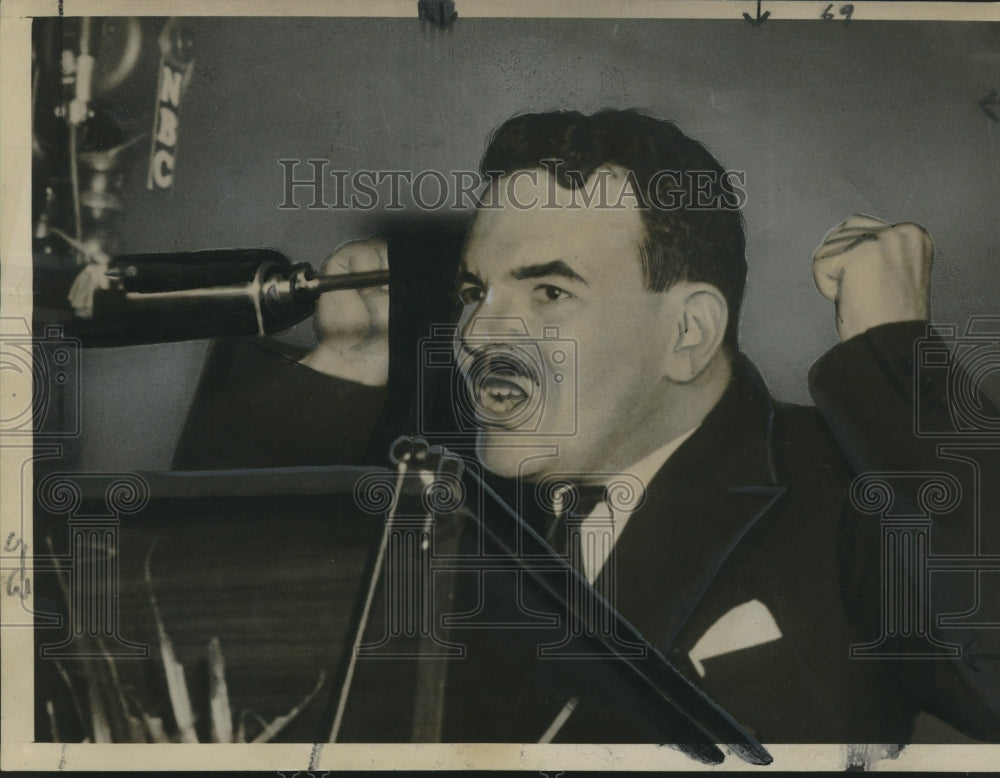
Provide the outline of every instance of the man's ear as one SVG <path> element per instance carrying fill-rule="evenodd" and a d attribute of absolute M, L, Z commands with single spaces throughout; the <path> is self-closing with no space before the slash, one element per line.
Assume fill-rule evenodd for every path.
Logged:
<path fill-rule="evenodd" d="M 664 293 L 668 298 L 664 307 L 669 347 L 663 357 L 663 376 L 678 383 L 686 383 L 698 377 L 713 360 L 722 347 L 728 321 L 728 307 L 724 297 L 717 287 L 706 283 L 680 281 Z"/>

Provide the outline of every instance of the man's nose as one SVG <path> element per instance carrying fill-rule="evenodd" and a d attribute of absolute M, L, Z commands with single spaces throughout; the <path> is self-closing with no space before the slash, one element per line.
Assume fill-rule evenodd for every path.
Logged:
<path fill-rule="evenodd" d="M 512 336 L 525 336 L 529 334 L 527 324 L 523 318 L 515 316 L 499 316 L 476 312 L 462 329 L 462 337 L 467 340 L 474 339 L 496 340 Z"/>

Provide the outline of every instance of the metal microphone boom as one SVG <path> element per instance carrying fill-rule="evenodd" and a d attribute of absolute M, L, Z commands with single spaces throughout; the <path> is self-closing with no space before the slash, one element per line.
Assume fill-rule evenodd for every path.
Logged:
<path fill-rule="evenodd" d="M 85 346 L 116 346 L 197 339 L 228 335 L 269 335 L 288 328 L 311 316 L 320 295 L 332 291 L 388 285 L 389 270 L 319 276 L 308 263 L 293 264 L 280 252 L 267 249 L 231 249 L 119 256 L 108 261 L 106 272 L 109 288 L 95 290 L 92 319 L 75 320 L 67 324 L 67 334 L 79 336 Z"/>

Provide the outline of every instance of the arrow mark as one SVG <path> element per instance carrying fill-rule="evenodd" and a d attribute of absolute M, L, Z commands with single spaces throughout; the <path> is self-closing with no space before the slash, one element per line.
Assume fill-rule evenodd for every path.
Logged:
<path fill-rule="evenodd" d="M 756 18 L 752 17 L 746 12 L 743 13 L 743 17 L 754 27 L 761 25 L 770 16 L 770 12 L 768 11 L 761 13 L 761 0 L 757 0 Z"/>

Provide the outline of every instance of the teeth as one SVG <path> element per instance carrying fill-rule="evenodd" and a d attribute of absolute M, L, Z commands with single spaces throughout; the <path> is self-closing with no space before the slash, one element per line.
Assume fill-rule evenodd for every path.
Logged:
<path fill-rule="evenodd" d="M 525 394 L 517 390 L 507 389 L 488 389 L 483 392 L 484 399 L 498 403 L 519 403 L 526 398 Z"/>
<path fill-rule="evenodd" d="M 492 395 L 505 396 L 523 396 L 527 394 L 527 390 L 516 381 L 506 377 L 502 376 L 488 378 L 480 384 L 481 389 Z"/>
<path fill-rule="evenodd" d="M 519 390 L 515 391 L 511 389 L 493 389 L 489 390 L 489 394 L 496 399 L 508 399 L 516 395 L 520 396 L 522 394 Z"/>
<path fill-rule="evenodd" d="M 499 377 L 495 376 L 481 383 L 478 389 L 479 400 L 483 408 L 490 416 L 507 417 L 528 400 L 529 395 L 526 390 L 506 377 Z"/>

